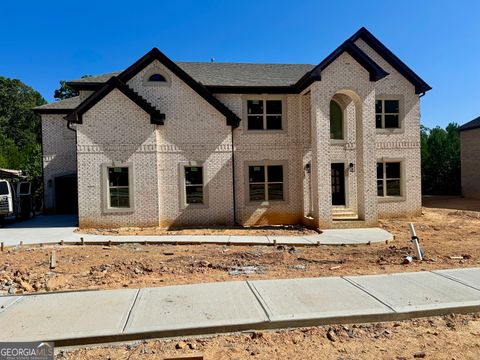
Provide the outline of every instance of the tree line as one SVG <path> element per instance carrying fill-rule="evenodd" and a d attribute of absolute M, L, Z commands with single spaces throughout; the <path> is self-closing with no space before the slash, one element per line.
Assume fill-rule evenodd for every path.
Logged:
<path fill-rule="evenodd" d="M 32 108 L 46 103 L 45 99 L 36 90 L 16 79 L 11 79 L 0 76 L 0 168 L 23 170 L 30 179 L 41 186 L 42 163 L 41 158 L 41 138 L 40 117 L 33 112 Z M 442 195 L 459 195 L 461 191 L 460 170 L 460 151 L 459 126 L 455 123 L 450 123 L 445 129 L 437 127 L 431 129 L 421 126 L 422 187 L 423 194 Z M 54 91 L 54 99 L 59 100 L 79 95 L 76 91 L 68 86 L 65 81 L 60 81 L 60 87 Z"/>

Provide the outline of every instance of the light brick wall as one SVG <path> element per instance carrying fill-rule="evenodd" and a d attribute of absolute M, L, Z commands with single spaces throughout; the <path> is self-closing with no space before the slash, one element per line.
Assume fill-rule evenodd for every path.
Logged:
<path fill-rule="evenodd" d="M 56 114 L 44 114 L 41 116 L 42 136 L 43 158 L 44 194 L 44 211 L 49 212 L 55 208 L 55 193 L 54 189 L 55 183 L 55 177 L 66 175 L 75 174 L 77 170 L 76 167 L 76 155 L 75 132 L 68 129 L 66 120 L 63 119 L 64 115 Z"/>
<path fill-rule="evenodd" d="M 250 132 L 246 130 L 245 101 L 255 96 L 236 94 L 217 94 L 217 98 L 241 118 L 240 128 L 234 129 L 236 221 L 243 225 L 306 223 L 322 227 L 332 226 L 331 162 L 344 162 L 346 167 L 347 206 L 357 212 L 367 225 L 376 225 L 378 216 L 417 214 L 421 208 L 419 128 L 419 97 L 414 92 L 414 87 L 363 42 L 359 40 L 356 44 L 391 74 L 377 82 L 371 82 L 367 71 L 345 52 L 322 72 L 322 80 L 314 83 L 301 94 L 284 95 L 285 130 L 278 132 Z M 80 227 L 155 226 L 168 227 L 233 223 L 232 146 L 232 133 L 224 117 L 186 84 L 158 62 L 154 62 L 129 81 L 128 85 L 166 115 L 165 126 L 152 126 L 147 114 L 116 89 L 84 115 L 84 123 L 78 126 L 78 140 Z M 132 163 L 134 172 L 135 209 L 129 213 L 106 214 L 102 212 L 102 182 L 101 165 L 107 163 Z M 253 204 L 248 201 L 248 187 L 247 166 L 254 163 L 281 163 L 285 165 L 284 178 L 285 201 L 266 204 Z M 376 191 L 376 161 L 382 159 L 400 159 L 404 166 L 404 199 L 386 202 L 378 199 Z M 401 99 L 403 126 L 401 131 L 386 132 L 375 130 L 375 98 L 384 95 L 397 96 Z M 205 207 L 187 206 L 182 202 L 183 184 L 183 164 L 204 164 Z M 344 110 L 346 139 L 342 142 L 330 141 L 330 100 L 335 97 Z M 168 84 L 164 86 L 146 84 L 144 79 L 158 71 L 168 78 Z M 46 130 L 54 140 L 57 131 L 53 127 Z M 349 163 L 355 164 L 355 173 L 348 172 Z M 306 172 L 306 165 L 311 161 L 311 173 Z"/>
<path fill-rule="evenodd" d="M 480 129 L 469 130 L 460 132 L 461 146 L 461 171 L 462 193 L 465 197 L 468 197 L 480 199 Z"/>

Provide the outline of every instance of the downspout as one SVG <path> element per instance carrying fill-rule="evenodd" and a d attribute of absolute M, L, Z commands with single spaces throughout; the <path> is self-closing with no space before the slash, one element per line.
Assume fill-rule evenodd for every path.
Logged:
<path fill-rule="evenodd" d="M 67 120 L 67 129 L 71 130 L 71 131 L 75 132 L 75 152 L 76 168 L 77 188 L 77 215 L 78 213 L 77 222 L 77 226 L 79 226 L 79 210 L 78 191 L 78 154 L 77 149 L 78 139 L 78 135 L 77 130 L 71 127 L 72 123 L 72 122 Z"/>
<path fill-rule="evenodd" d="M 237 221 L 236 220 L 236 194 L 235 173 L 235 161 L 234 140 L 234 132 L 235 126 L 233 123 L 231 126 L 231 148 L 232 168 L 232 185 L 233 205 L 233 221 L 234 225 L 238 225 Z"/>

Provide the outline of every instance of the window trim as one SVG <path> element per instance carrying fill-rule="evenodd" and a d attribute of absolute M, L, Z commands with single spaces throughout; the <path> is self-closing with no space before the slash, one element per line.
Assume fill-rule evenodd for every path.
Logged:
<path fill-rule="evenodd" d="M 288 187 L 288 162 L 280 160 L 281 161 L 271 160 L 266 160 L 262 161 L 248 161 L 244 162 L 244 169 L 245 191 L 245 204 L 252 206 L 271 206 L 279 204 L 288 204 L 289 200 Z M 250 200 L 250 192 L 249 169 L 252 166 L 265 166 L 265 183 L 267 199 L 268 199 L 268 188 L 267 175 L 268 171 L 266 168 L 269 166 L 282 166 L 283 172 L 283 199 L 281 200 Z M 281 183 L 279 182 L 272 182 L 275 183 Z"/>
<path fill-rule="evenodd" d="M 243 117 L 242 115 L 243 120 L 241 123 L 243 133 L 248 134 L 279 134 L 287 132 L 287 96 L 283 95 L 244 95 L 242 98 Z M 253 130 L 248 129 L 248 100 L 261 100 L 265 101 L 270 100 L 280 100 L 282 104 L 282 108 L 281 121 L 282 129 L 251 129 Z M 263 122 L 265 128 L 266 126 L 267 117 L 266 110 L 266 103 L 265 103 L 263 115 Z"/>
<path fill-rule="evenodd" d="M 405 192 L 405 159 L 401 158 L 389 158 L 385 157 L 381 158 L 378 158 L 375 164 L 376 167 L 378 162 L 383 164 L 383 180 L 384 194 L 386 194 L 386 174 L 385 163 L 393 163 L 395 162 L 400 163 L 400 196 L 379 196 L 377 188 L 376 187 L 376 191 L 378 202 L 398 202 L 406 200 Z M 375 185 L 377 186 L 378 178 L 376 177 Z"/>
<path fill-rule="evenodd" d="M 111 213 L 132 213 L 135 211 L 134 192 L 134 170 L 133 163 L 123 163 L 113 162 L 111 163 L 105 163 L 101 164 L 102 182 L 102 212 L 106 214 Z M 115 167 L 128 168 L 129 198 L 129 207 L 120 208 L 110 206 L 110 189 L 109 182 L 108 169 Z"/>
<path fill-rule="evenodd" d="M 178 174 L 179 174 L 179 184 L 180 188 L 179 193 L 180 209 L 197 209 L 208 208 L 208 186 L 205 181 L 208 177 L 207 176 L 207 167 L 203 161 L 186 161 L 179 163 Z M 202 175 L 203 197 L 203 203 L 199 204 L 188 204 L 186 201 L 186 187 L 187 187 L 185 175 L 185 167 L 202 167 Z"/>
<path fill-rule="evenodd" d="M 377 134 L 404 133 L 405 129 L 404 124 L 404 99 L 403 95 L 390 95 L 380 94 L 375 97 L 374 111 L 375 119 L 375 127 Z M 395 100 L 399 102 L 399 111 L 398 115 L 399 119 L 399 128 L 385 128 L 385 117 L 384 106 L 384 102 L 389 100 Z M 382 103 L 382 122 L 383 128 L 376 128 L 376 101 L 381 99 Z"/>
<path fill-rule="evenodd" d="M 165 86 L 170 86 L 171 84 L 171 78 L 170 76 L 166 74 L 166 72 L 160 69 L 156 68 L 152 68 L 144 74 L 142 81 L 144 86 L 154 86 L 158 87 Z M 149 81 L 149 79 L 152 75 L 156 75 L 154 74 L 158 74 L 164 77 L 166 81 L 162 82 L 163 81 Z"/>

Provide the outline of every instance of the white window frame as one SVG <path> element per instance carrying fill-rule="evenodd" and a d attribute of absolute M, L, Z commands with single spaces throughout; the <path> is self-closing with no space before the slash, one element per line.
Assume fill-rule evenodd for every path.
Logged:
<path fill-rule="evenodd" d="M 375 126 L 377 133 L 404 133 L 404 100 L 402 96 L 398 95 L 378 95 L 375 99 Z M 385 128 L 385 115 L 395 115 L 398 113 L 385 113 L 385 101 L 398 101 L 399 105 L 398 120 L 398 128 Z M 382 113 L 378 113 L 381 115 L 381 119 L 382 127 L 377 129 L 376 124 L 376 118 L 377 114 L 376 109 L 376 101 L 382 101 Z"/>
<path fill-rule="evenodd" d="M 103 186 L 102 195 L 102 207 L 103 213 L 129 213 L 133 212 L 135 208 L 134 199 L 134 168 L 132 163 L 117 163 L 105 163 L 101 165 L 102 179 Z M 109 168 L 127 168 L 128 170 L 129 206 L 130 207 L 112 207 L 110 204 L 110 193 L 109 176 L 108 172 Z"/>
<path fill-rule="evenodd" d="M 204 162 L 198 161 L 191 161 L 187 162 L 183 162 L 179 164 L 180 192 L 180 209 L 193 208 L 208 208 L 208 187 L 205 180 L 207 179 L 207 168 Z M 202 176 L 203 198 L 203 203 L 193 203 L 191 204 L 187 203 L 186 186 L 193 186 L 193 184 L 186 184 L 185 169 L 188 167 L 202 167 Z"/>
<path fill-rule="evenodd" d="M 262 205 L 266 206 L 274 204 L 279 204 L 288 203 L 288 186 L 287 182 L 288 174 L 288 165 L 286 161 L 273 161 L 253 162 L 245 162 L 245 179 L 246 187 L 245 196 L 246 204 L 257 205 Z M 283 184 L 283 200 L 270 200 L 268 197 L 268 184 Z M 250 184 L 263 184 L 265 188 L 265 200 L 250 200 Z M 270 166 L 282 166 L 283 182 L 268 182 L 268 172 L 267 168 Z M 256 182 L 250 183 L 249 174 L 249 167 L 260 166 L 264 167 L 264 182 Z"/>
<path fill-rule="evenodd" d="M 377 159 L 375 167 L 378 163 L 382 163 L 383 167 L 382 172 L 383 196 L 378 194 L 378 190 L 376 188 L 377 198 L 379 202 L 390 202 L 401 201 L 405 200 L 405 172 L 404 159 L 394 158 L 380 158 L 382 159 Z M 386 178 L 386 163 L 400 163 L 400 178 Z M 387 180 L 400 180 L 400 195 L 398 196 L 386 195 L 387 188 L 386 187 Z M 376 186 L 377 186 L 378 182 L 379 178 L 376 178 Z"/>
<path fill-rule="evenodd" d="M 252 96 L 245 95 L 243 98 L 243 116 L 244 132 L 252 134 L 261 134 L 284 133 L 287 131 L 287 123 L 286 119 L 287 109 L 287 97 L 283 95 L 276 96 L 274 95 L 250 95 Z M 264 101 L 263 114 L 248 114 L 248 100 L 255 100 Z M 282 110 L 282 114 L 267 114 L 267 110 L 266 101 L 270 100 L 276 100 L 281 101 Z M 263 116 L 263 129 L 248 129 L 248 116 L 250 115 Z M 267 129 L 267 115 L 276 116 L 281 116 L 281 129 Z"/>

